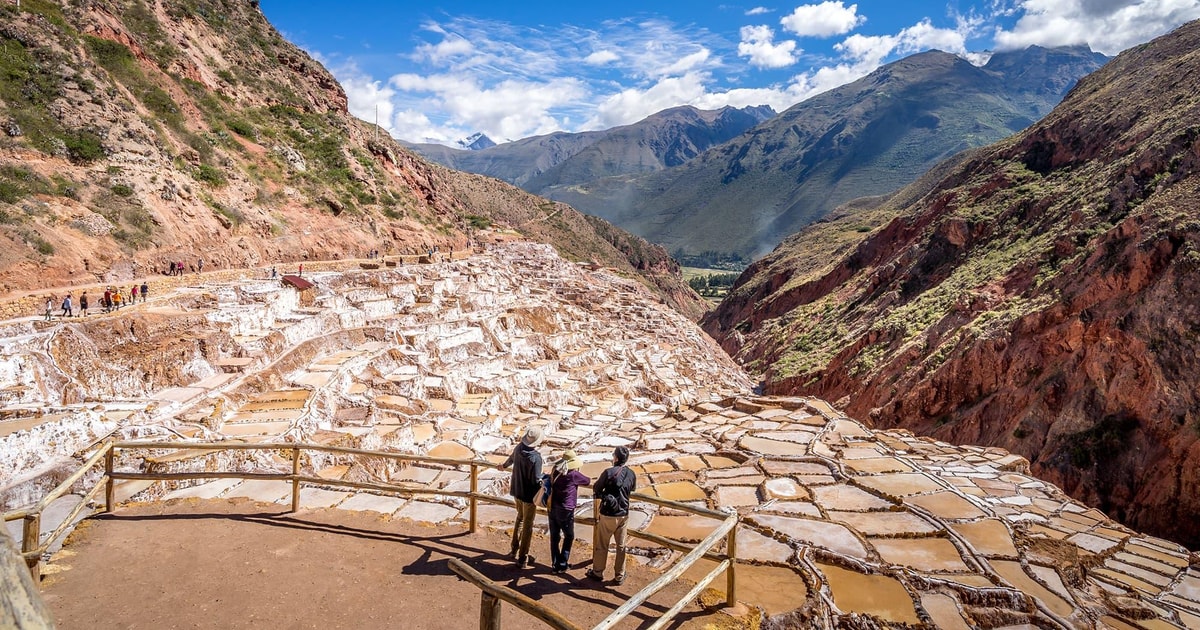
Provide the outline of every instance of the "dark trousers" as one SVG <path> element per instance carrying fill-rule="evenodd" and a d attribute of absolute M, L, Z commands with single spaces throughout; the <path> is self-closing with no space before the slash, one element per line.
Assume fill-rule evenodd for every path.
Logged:
<path fill-rule="evenodd" d="M 575 537 L 574 528 L 574 510 L 552 508 L 549 513 L 549 525 L 552 563 L 553 568 L 563 570 L 568 568 L 570 552 Z"/>

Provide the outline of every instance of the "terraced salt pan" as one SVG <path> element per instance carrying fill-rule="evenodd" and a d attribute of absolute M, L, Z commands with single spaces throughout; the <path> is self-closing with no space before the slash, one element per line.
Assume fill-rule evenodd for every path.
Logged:
<path fill-rule="evenodd" d="M 981 519 L 976 521 L 950 524 L 951 529 L 966 540 L 977 553 L 987 556 L 999 556 L 1014 557 L 1019 554 L 1012 540 L 1012 535 L 1003 522 L 997 519 Z"/>
<path fill-rule="evenodd" d="M 1074 605 L 1060 597 L 1037 582 L 1024 571 L 1019 562 L 1003 560 L 993 560 L 990 564 L 1000 577 L 1010 585 L 1032 596 L 1043 603 L 1055 614 L 1061 616 L 1069 616 L 1074 610 Z"/>
<path fill-rule="evenodd" d="M 885 536 L 931 534 L 939 531 L 939 527 L 910 512 L 904 511 L 848 512 L 826 510 L 826 517 L 830 520 L 844 524 L 866 536 Z"/>
<path fill-rule="evenodd" d="M 947 538 L 919 538 L 907 539 L 873 538 L 869 541 L 885 562 L 930 571 L 966 572 L 969 570 L 958 551 Z"/>
<path fill-rule="evenodd" d="M 921 604 L 932 620 L 935 627 L 944 630 L 970 630 L 971 626 L 963 619 L 958 602 L 951 596 L 938 593 L 926 593 L 921 595 Z"/>
<path fill-rule="evenodd" d="M 756 513 L 749 518 L 752 522 L 780 533 L 789 538 L 804 544 L 819 546 L 854 558 L 867 559 L 867 552 L 861 541 L 856 537 L 852 531 L 839 524 L 812 519 L 796 518 Z"/>
<path fill-rule="evenodd" d="M 824 574 L 832 592 L 835 605 L 842 611 L 871 615 L 893 622 L 916 624 L 920 621 L 909 593 L 898 580 L 884 575 L 866 575 L 828 564 L 817 564 L 818 569 Z"/>
<path fill-rule="evenodd" d="M 883 510 L 892 508 L 894 504 L 856 487 L 846 484 L 838 484 L 827 486 L 817 486 L 810 488 L 815 503 L 826 510 L 853 511 Z"/>

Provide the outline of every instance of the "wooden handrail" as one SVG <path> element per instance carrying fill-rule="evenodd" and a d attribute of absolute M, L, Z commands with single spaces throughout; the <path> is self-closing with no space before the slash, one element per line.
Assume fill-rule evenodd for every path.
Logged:
<path fill-rule="evenodd" d="M 636 608 L 660 590 L 677 579 L 730 531 L 738 522 L 738 518 L 735 514 L 728 516 L 726 520 L 673 566 L 629 599 L 593 628 L 593 630 L 607 630 L 613 627 L 627 616 Z"/>
<path fill-rule="evenodd" d="M 558 630 L 582 630 L 581 628 L 550 608 L 512 589 L 496 583 L 458 559 L 453 557 L 448 563 L 450 569 L 459 576 L 478 587 L 486 594 L 511 604 Z M 498 627 L 498 621 L 490 623 L 481 616 L 480 628 Z"/>
<path fill-rule="evenodd" d="M 482 459 L 463 460 L 384 451 L 380 451 L 298 442 L 267 442 L 259 443 L 237 442 L 195 442 L 124 441 L 114 443 L 115 448 L 126 449 L 142 448 L 151 449 L 190 450 L 291 450 L 296 449 L 365 456 L 455 466 L 472 464 L 489 468 L 497 468 L 498 464 Z"/>
<path fill-rule="evenodd" d="M 73 473 L 35 504 L 19 510 L 5 513 L 3 517 L 4 521 L 18 520 L 42 511 L 52 502 L 66 494 L 68 490 L 105 456 L 114 443 L 107 441 Z"/>
<path fill-rule="evenodd" d="M 469 530 L 476 531 L 477 501 L 513 506 L 511 499 L 478 492 L 478 472 L 480 468 L 498 468 L 498 464 L 482 459 L 463 460 L 295 442 L 269 443 L 224 442 L 206 443 L 108 440 L 85 461 L 80 468 L 34 505 L 3 515 L 5 521 L 25 519 L 23 554 L 33 573 L 38 578 L 40 557 L 54 540 L 70 526 L 70 522 L 102 488 L 106 489 L 106 511 L 113 508 L 113 481 L 119 480 L 249 479 L 290 481 L 292 485 L 292 512 L 299 509 L 299 484 L 303 483 L 389 492 L 404 495 L 441 495 L 468 499 L 470 508 Z M 695 547 L 662 536 L 640 531 L 629 531 L 629 535 L 686 553 L 678 562 L 611 613 L 593 630 L 609 630 L 656 593 L 678 578 L 700 558 L 713 559 L 719 563 L 650 628 L 662 628 L 723 571 L 727 574 L 727 602 L 732 606 L 736 602 L 734 578 L 738 516 L 642 493 L 632 493 L 631 499 L 723 521 Z M 300 453 L 314 451 L 427 463 L 454 467 L 470 466 L 470 491 L 330 479 L 300 474 Z M 115 472 L 112 464 L 116 449 L 216 450 L 285 450 L 291 452 L 291 473 L 214 471 L 158 473 Z M 560 614 L 510 588 L 497 584 L 457 559 L 450 559 L 451 570 L 481 588 L 481 628 L 499 629 L 500 601 L 508 602 L 553 627 L 562 630 L 582 630 Z M 62 496 L 102 458 L 105 462 L 105 474 L 43 544 L 38 545 L 41 514 L 47 505 Z M 711 550 L 725 536 L 728 547 L 723 555 Z M 595 517 L 578 517 L 577 522 L 595 525 Z"/>

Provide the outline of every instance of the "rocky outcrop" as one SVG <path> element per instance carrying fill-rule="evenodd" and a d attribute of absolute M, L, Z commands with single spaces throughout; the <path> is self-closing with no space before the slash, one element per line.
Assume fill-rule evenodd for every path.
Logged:
<path fill-rule="evenodd" d="M 860 209 L 790 240 L 741 278 L 730 299 L 705 321 L 706 329 L 742 361 L 763 373 L 767 392 L 811 393 L 842 402 L 850 413 L 885 426 L 901 426 L 948 440 L 1001 446 L 1028 457 L 1035 472 L 1131 525 L 1193 545 L 1200 541 L 1197 467 L 1200 462 L 1200 335 L 1200 308 L 1189 297 L 1200 291 L 1200 176 L 1200 112 L 1191 96 L 1200 86 L 1191 70 L 1199 61 L 1200 24 L 1193 23 L 1120 57 L 1080 82 L 1058 109 L 1026 132 L 971 156 L 934 184 L 905 191 L 914 202 Z M 865 225 L 869 232 L 834 249 L 816 243 L 832 234 L 846 234 Z M 832 255 L 817 261 L 806 251 L 814 246 Z"/>

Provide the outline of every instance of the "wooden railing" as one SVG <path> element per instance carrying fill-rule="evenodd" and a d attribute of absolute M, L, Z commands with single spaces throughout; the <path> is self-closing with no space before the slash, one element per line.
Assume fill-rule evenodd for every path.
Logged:
<path fill-rule="evenodd" d="M 41 558 L 49 547 L 69 529 L 72 522 L 101 489 L 105 488 L 105 513 L 115 508 L 115 482 L 119 480 L 173 481 L 207 479 L 277 480 L 290 482 L 292 486 L 290 511 L 299 511 L 301 483 L 393 493 L 404 496 L 431 495 L 461 497 L 468 501 L 468 526 L 471 533 L 478 531 L 478 501 L 515 507 L 513 499 L 479 493 L 478 480 L 480 468 L 496 468 L 497 464 L 481 459 L 465 460 L 303 443 L 203 443 L 136 441 L 105 441 L 76 471 L 35 504 L 3 515 L 4 521 L 24 519 L 22 554 L 35 580 L 39 579 Z M 632 499 L 722 521 L 720 525 L 695 546 L 647 532 L 632 530 L 627 535 L 686 553 L 680 560 L 601 621 L 593 630 L 609 630 L 656 593 L 676 580 L 702 557 L 719 563 L 649 628 L 656 629 L 664 627 L 723 571 L 727 577 L 726 591 L 728 606 L 736 605 L 736 536 L 738 516 L 635 492 Z M 301 454 L 307 451 L 423 463 L 453 467 L 470 466 L 470 491 L 438 489 L 431 487 L 330 479 L 301 474 Z M 291 473 L 222 471 L 152 472 L 139 473 L 113 470 L 115 455 L 121 450 L 144 449 L 210 451 L 259 450 L 289 452 L 291 463 Z M 501 602 L 508 602 L 557 630 L 582 630 L 560 614 L 512 589 L 494 582 L 457 559 L 451 559 L 449 565 L 454 572 L 482 590 L 480 628 L 496 630 L 500 627 Z M 103 459 L 105 472 L 62 523 L 43 542 L 40 535 L 41 513 L 52 502 L 63 496 Z M 578 517 L 577 522 L 595 526 L 595 517 Z M 723 554 L 712 550 L 723 538 L 727 543 Z"/>
<path fill-rule="evenodd" d="M 103 459 L 107 471 L 111 471 L 113 441 L 105 441 L 77 470 L 36 503 L 23 509 L 3 514 L 3 521 L 23 520 L 21 551 L 35 582 L 39 581 L 41 558 L 51 545 L 67 532 L 75 519 L 102 488 L 107 488 L 106 497 L 106 512 L 113 507 L 111 480 L 106 483 L 106 477 L 101 477 L 56 529 L 50 533 L 44 542 L 40 542 L 41 516 L 44 509 L 54 501 L 67 494 L 73 486 Z"/>

